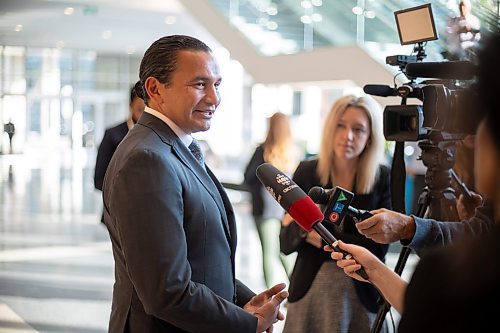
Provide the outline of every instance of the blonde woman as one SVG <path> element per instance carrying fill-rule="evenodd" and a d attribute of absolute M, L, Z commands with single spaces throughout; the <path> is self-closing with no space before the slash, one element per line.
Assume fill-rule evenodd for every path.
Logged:
<path fill-rule="evenodd" d="M 246 168 L 244 175 L 244 181 L 252 195 L 252 211 L 261 244 L 264 281 L 269 288 L 282 279 L 283 272 L 288 277 L 293 266 L 293 256 L 288 257 L 280 253 L 279 242 L 279 236 L 281 221 L 285 212 L 266 191 L 256 176 L 256 168 L 264 162 L 270 163 L 282 171 L 291 174 L 302 157 L 300 150 L 294 143 L 288 116 L 280 112 L 276 112 L 269 119 L 268 131 L 265 141 L 256 148 Z M 283 270 L 279 272 L 281 265 Z"/>
<path fill-rule="evenodd" d="M 355 193 L 355 197 L 352 206 L 369 210 L 383 207 L 391 208 L 389 169 L 383 165 L 383 152 L 384 142 L 380 107 L 370 96 L 360 97 L 349 95 L 336 101 L 326 119 L 323 130 L 320 151 L 318 156 L 301 162 L 293 174 L 293 179 L 306 193 L 314 186 L 329 188 L 340 186 Z M 281 250 L 286 254 L 298 252 L 294 269 L 290 279 L 288 305 L 284 333 L 327 332 L 369 332 L 378 310 L 377 300 L 379 295 L 374 287 L 345 276 L 331 260 L 329 254 L 325 254 L 321 238 L 315 232 L 306 234 L 286 215 L 283 221 L 280 237 Z M 378 244 L 357 233 L 353 219 L 347 217 L 340 226 L 325 225 L 337 238 L 363 246 L 383 261 L 389 246 Z"/>

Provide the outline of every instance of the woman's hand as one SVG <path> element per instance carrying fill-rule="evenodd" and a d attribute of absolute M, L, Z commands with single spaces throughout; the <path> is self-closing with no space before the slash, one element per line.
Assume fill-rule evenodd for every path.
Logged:
<path fill-rule="evenodd" d="M 332 247 L 328 245 L 324 247 L 324 251 L 332 252 L 331 255 L 332 259 L 337 261 L 337 266 L 344 270 L 345 274 L 360 281 L 368 282 L 358 274 L 356 273 L 362 266 L 371 280 L 376 270 L 386 266 L 378 259 L 378 258 L 365 248 L 357 245 L 343 243 L 342 241 L 338 241 L 338 247 L 352 255 L 352 259 L 343 259 L 343 253 L 334 251 Z"/>

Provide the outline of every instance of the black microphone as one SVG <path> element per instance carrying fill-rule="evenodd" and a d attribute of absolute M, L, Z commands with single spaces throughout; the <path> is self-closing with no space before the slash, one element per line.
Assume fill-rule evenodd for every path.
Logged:
<path fill-rule="evenodd" d="M 476 67 L 471 61 L 447 61 L 445 62 L 419 62 L 407 64 L 405 72 L 407 76 L 413 77 L 436 78 L 442 79 L 465 80 L 473 79 L 476 74 Z"/>
<path fill-rule="evenodd" d="M 395 96 L 399 96 L 397 90 L 392 87 L 387 85 L 372 84 L 368 84 L 363 87 L 363 91 L 367 94 L 383 97 Z"/>
<path fill-rule="evenodd" d="M 333 189 L 326 190 L 318 186 L 314 186 L 309 190 L 308 194 L 315 203 L 322 204 L 327 204 L 324 213 L 324 218 L 328 221 L 338 225 L 342 222 L 346 215 L 353 217 L 354 221 L 359 222 L 374 215 L 368 211 L 355 208 L 350 205 L 354 197 L 353 193 L 338 186 Z"/>
<path fill-rule="evenodd" d="M 269 194 L 281 205 L 284 210 L 288 212 L 297 224 L 303 229 L 308 232 L 315 230 L 327 244 L 331 246 L 335 251 L 343 253 L 343 259 L 351 259 L 352 255 L 338 247 L 338 240 L 322 225 L 323 218 L 323 214 L 310 197 L 291 179 L 287 175 L 268 163 L 264 163 L 257 167 L 256 174 L 261 183 L 264 185 Z M 357 273 L 366 280 L 370 279 L 362 267 Z"/>

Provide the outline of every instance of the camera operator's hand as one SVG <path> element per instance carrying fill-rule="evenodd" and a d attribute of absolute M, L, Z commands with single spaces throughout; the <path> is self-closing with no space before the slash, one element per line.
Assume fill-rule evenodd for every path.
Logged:
<path fill-rule="evenodd" d="M 465 198 L 463 194 L 460 195 L 457 201 L 457 209 L 459 217 L 461 221 L 471 219 L 475 214 L 475 209 L 482 204 L 483 200 L 482 196 L 471 191 L 472 196 L 470 200 Z"/>
<path fill-rule="evenodd" d="M 360 233 L 378 243 L 387 244 L 401 240 L 411 240 L 415 233 L 415 222 L 412 217 L 386 209 L 379 209 L 370 212 L 375 215 L 367 219 L 357 223 L 356 227 Z"/>

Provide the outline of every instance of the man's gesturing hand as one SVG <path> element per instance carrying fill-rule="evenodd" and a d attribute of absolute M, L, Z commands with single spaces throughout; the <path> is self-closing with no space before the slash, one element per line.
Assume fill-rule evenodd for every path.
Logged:
<path fill-rule="evenodd" d="M 279 310 L 280 305 L 288 296 L 288 291 L 282 290 L 286 287 L 286 283 L 280 283 L 265 291 L 253 297 L 244 307 L 245 310 L 258 318 L 257 333 L 264 332 L 270 333 L 273 332 L 273 324 L 279 320 L 283 320 L 285 317 Z"/>

